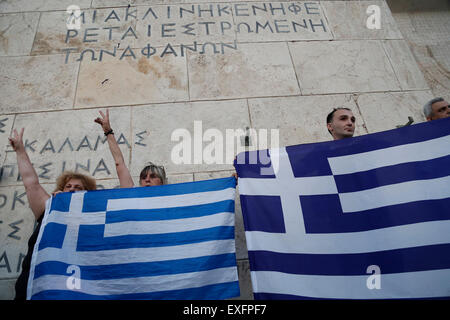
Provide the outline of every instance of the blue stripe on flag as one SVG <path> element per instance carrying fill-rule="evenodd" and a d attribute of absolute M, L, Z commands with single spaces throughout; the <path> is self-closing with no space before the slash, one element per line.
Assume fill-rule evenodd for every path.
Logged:
<path fill-rule="evenodd" d="M 234 200 L 226 200 L 212 203 L 183 207 L 164 208 L 152 209 L 137 209 L 129 210 L 107 211 L 106 218 L 106 224 L 128 221 L 152 221 L 165 220 L 180 219 L 205 216 L 223 212 L 234 212 L 235 205 Z"/>
<path fill-rule="evenodd" d="M 421 161 L 406 163 L 379 168 L 361 172 L 339 175 L 334 175 L 335 182 L 339 193 L 360 191 L 377 187 L 387 185 L 417 180 L 433 179 L 450 175 L 450 155 L 448 156 L 442 157 L 425 161 Z"/>
<path fill-rule="evenodd" d="M 425 122 L 414 125 L 386 131 L 341 140 L 318 143 L 306 144 L 300 146 L 286 146 L 286 152 L 288 153 L 292 168 L 295 177 L 307 177 L 327 175 L 332 175 L 327 158 L 356 154 L 406 144 L 419 142 L 441 137 L 450 134 L 449 119 L 442 119 L 431 122 Z M 371 143 L 363 143 L 369 140 Z"/>
<path fill-rule="evenodd" d="M 347 275 L 367 275 L 367 267 L 371 265 L 377 265 L 381 269 L 383 274 L 445 269 L 450 268 L 450 244 L 442 244 L 436 245 L 424 246 L 365 253 L 347 254 L 304 254 L 282 253 L 266 251 L 248 251 L 251 271 L 276 271 L 290 274 L 344 276 Z"/>
<path fill-rule="evenodd" d="M 110 250 L 136 248 L 146 248 L 155 247 L 172 246 L 216 240 L 234 239 L 234 226 L 224 226 L 208 228 L 199 230 L 180 232 L 161 234 L 149 234 L 129 235 L 108 237 L 104 237 L 104 231 L 105 225 L 80 225 L 77 246 L 77 251 L 91 251 Z"/>
<path fill-rule="evenodd" d="M 31 297 L 35 300 L 49 299 L 50 300 L 100 300 L 104 299 L 113 300 L 121 299 L 126 300 L 186 300 L 188 296 L 190 300 L 200 300 L 211 299 L 210 297 L 214 297 L 213 299 L 223 299 L 240 295 L 238 280 L 233 282 L 222 283 L 193 288 L 174 290 L 151 292 L 147 292 L 118 295 L 95 295 L 87 294 L 75 291 L 49 290 L 40 292 Z"/>
<path fill-rule="evenodd" d="M 67 225 L 56 223 L 51 222 L 46 225 L 42 235 L 41 240 L 39 243 L 38 250 L 41 250 L 49 247 L 56 248 L 62 248 L 63 243 L 67 228 Z"/>
<path fill-rule="evenodd" d="M 287 294 L 268 293 L 266 292 L 256 292 L 258 293 L 254 293 L 254 299 L 257 300 L 327 300 L 331 298 L 324 299 L 326 298 L 320 298 L 306 297 Z"/>
<path fill-rule="evenodd" d="M 74 193 L 70 192 L 63 192 L 65 193 L 60 193 L 55 195 L 52 199 L 50 210 L 51 213 L 51 211 L 55 211 L 68 212 L 72 195 Z"/>
<path fill-rule="evenodd" d="M 251 151 L 239 153 L 234 161 L 234 165 L 238 173 L 240 178 L 275 178 L 274 170 L 272 166 L 268 150 L 258 150 L 256 151 Z M 261 176 L 261 170 L 263 167 L 265 171 L 263 176 Z M 240 171 L 241 166 L 245 166 L 245 171 Z"/>
<path fill-rule="evenodd" d="M 80 279 L 85 280 L 103 280 L 155 276 L 175 274 L 195 272 L 210 270 L 217 268 L 233 267 L 236 263 L 235 253 L 224 254 L 172 260 L 134 263 L 129 263 L 109 265 L 79 266 L 80 270 Z M 70 264 L 56 261 L 43 262 L 36 266 L 34 279 L 36 279 L 42 276 L 49 275 L 62 275 L 67 276 L 67 270 Z"/>
<path fill-rule="evenodd" d="M 363 211 L 347 213 L 343 213 L 338 194 L 322 195 L 300 196 L 300 200 L 305 224 L 306 233 L 340 233 L 364 231 L 429 221 L 450 220 L 450 198 L 443 199 L 419 201 L 393 205 Z"/>
<path fill-rule="evenodd" d="M 93 212 L 106 211 L 107 201 L 113 199 L 119 199 L 145 197 L 157 197 L 195 193 L 223 190 L 229 188 L 235 188 L 236 184 L 236 180 L 233 176 L 229 178 L 225 178 L 192 182 L 173 184 L 160 186 L 132 188 L 114 189 L 91 191 L 85 194 L 82 212 Z"/>
<path fill-rule="evenodd" d="M 278 233 L 285 233 L 285 227 L 282 208 L 281 204 L 281 200 L 279 196 L 262 196 L 240 195 L 241 209 L 247 213 L 243 216 L 245 231 L 260 231 Z"/>
<path fill-rule="evenodd" d="M 339 300 L 343 301 L 342 300 L 341 298 L 321 298 L 301 296 L 286 294 L 282 294 L 262 292 L 257 292 L 259 293 L 254 293 L 254 299 L 257 300 Z M 431 298 L 391 298 L 389 299 L 398 300 L 449 300 L 449 297 L 435 297 Z M 352 300 L 353 303 L 356 300 Z"/>

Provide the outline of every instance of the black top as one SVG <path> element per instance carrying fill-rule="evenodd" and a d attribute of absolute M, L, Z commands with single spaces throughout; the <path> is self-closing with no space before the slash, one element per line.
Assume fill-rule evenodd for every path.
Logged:
<path fill-rule="evenodd" d="M 23 261 L 22 266 L 22 270 L 20 275 L 17 280 L 15 285 L 15 289 L 16 293 L 15 300 L 26 300 L 27 288 L 28 280 L 30 271 L 31 263 L 32 256 L 34 249 L 39 233 L 42 221 L 44 215 L 43 213 L 37 221 L 37 225 L 35 229 L 28 242 L 28 251 Z"/>

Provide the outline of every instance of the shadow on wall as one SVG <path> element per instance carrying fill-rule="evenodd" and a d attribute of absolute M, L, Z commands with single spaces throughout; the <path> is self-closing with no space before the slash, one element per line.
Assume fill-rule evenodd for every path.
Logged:
<path fill-rule="evenodd" d="M 427 11 L 435 11 L 450 10 L 450 0 L 426 0 L 428 1 L 420 0 L 387 0 L 387 4 L 393 13 L 400 12 L 404 12 Z"/>

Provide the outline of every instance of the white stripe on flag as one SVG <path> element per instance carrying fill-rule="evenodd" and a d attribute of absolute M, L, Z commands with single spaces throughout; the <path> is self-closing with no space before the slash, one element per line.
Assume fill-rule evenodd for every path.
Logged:
<path fill-rule="evenodd" d="M 205 204 L 234 199 L 235 188 L 229 188 L 224 190 L 174 195 L 157 197 L 135 198 L 112 199 L 108 200 L 107 211 L 111 211 L 141 209 L 155 209 L 164 208 L 181 207 Z"/>
<path fill-rule="evenodd" d="M 339 196 L 343 212 L 356 212 L 393 205 L 417 201 L 441 199 L 450 197 L 450 176 L 440 178 L 411 181 L 390 185 L 383 186 L 367 190 L 344 193 L 339 193 Z"/>
<path fill-rule="evenodd" d="M 72 214 L 70 211 L 66 212 L 53 210 L 47 217 L 47 223 L 53 222 L 68 225 L 75 224 L 92 225 L 105 224 L 105 211 L 101 212 L 93 212 L 78 214 Z M 71 201 L 73 202 L 80 201 L 79 198 Z"/>
<path fill-rule="evenodd" d="M 335 181 L 333 175 L 328 176 L 305 177 L 281 179 L 267 178 L 268 179 L 250 178 L 239 178 L 238 184 L 239 186 L 239 191 L 241 195 L 253 195 L 276 196 L 281 194 L 292 193 L 299 195 L 309 195 L 332 194 L 338 193 Z"/>
<path fill-rule="evenodd" d="M 427 298 L 449 296 L 450 292 L 448 284 L 444 279 L 450 279 L 450 269 L 389 274 L 382 274 L 383 270 L 381 270 L 381 289 L 368 289 L 366 282 L 370 275 L 348 276 L 298 275 L 271 271 L 252 271 L 251 276 L 253 287 L 255 293 L 270 293 L 285 294 L 309 297 L 344 299 L 375 299 L 398 298 Z"/>
<path fill-rule="evenodd" d="M 220 268 L 204 271 L 178 274 L 157 276 L 130 278 L 101 280 L 89 280 L 81 279 L 81 291 L 86 294 L 97 295 L 129 294 L 147 292 L 156 292 L 170 290 L 176 290 L 199 287 L 215 284 L 238 281 L 237 272 L 236 267 L 228 267 L 224 268 Z M 51 275 L 40 277 L 34 280 L 33 287 L 33 295 L 45 290 L 64 290 L 71 291 L 66 287 L 66 282 L 69 276 Z"/>
<path fill-rule="evenodd" d="M 294 230 L 289 234 L 277 234 L 257 231 L 245 232 L 248 250 L 265 250 L 284 253 L 313 253 L 322 254 L 357 253 L 371 252 L 438 244 L 445 244 L 450 243 L 450 221 L 433 221 L 427 222 L 404 225 L 372 230 L 362 232 L 327 234 L 302 234 Z"/>
<path fill-rule="evenodd" d="M 162 261 L 191 258 L 204 256 L 217 255 L 235 252 L 235 239 L 227 239 L 225 240 L 219 240 L 175 246 L 146 248 L 117 249 L 113 250 L 91 251 L 78 251 L 74 254 L 61 257 L 60 253 L 61 249 L 55 248 L 46 248 L 40 251 L 36 260 L 36 265 L 48 261 L 58 261 L 69 264 L 76 265 L 82 265 L 89 266 L 145 262 Z M 54 258 L 59 256 L 60 259 Z"/>
<path fill-rule="evenodd" d="M 450 135 L 421 142 L 414 143 L 376 150 L 362 153 L 336 157 L 329 157 L 328 161 L 332 170 L 333 175 L 349 174 L 351 173 L 365 171 L 382 167 L 411 162 L 428 160 L 445 156 L 450 155 Z"/>
<path fill-rule="evenodd" d="M 182 232 L 198 230 L 208 228 L 223 226 L 234 226 L 234 213 L 224 212 L 206 216 L 181 219 L 150 221 L 129 221 L 117 223 L 110 223 L 105 225 L 105 232 L 104 236 L 107 237 L 127 235 L 148 234 L 160 234 Z"/>

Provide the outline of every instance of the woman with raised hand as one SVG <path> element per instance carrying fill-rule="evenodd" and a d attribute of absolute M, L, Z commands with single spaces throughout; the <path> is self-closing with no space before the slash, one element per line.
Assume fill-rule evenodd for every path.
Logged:
<path fill-rule="evenodd" d="M 115 162 L 116 170 L 120 183 L 120 188 L 130 188 L 135 186 L 130 173 L 125 163 L 123 155 L 114 136 L 114 133 L 111 127 L 109 117 L 109 110 L 106 110 L 106 114 L 99 110 L 101 117 L 96 118 L 94 121 L 101 125 L 108 142 L 109 148 Z M 158 166 L 150 163 L 141 170 L 139 181 L 139 186 L 143 187 L 148 186 L 153 186 L 162 185 L 167 183 L 165 171 L 163 166 Z"/>
<path fill-rule="evenodd" d="M 45 210 L 47 200 L 51 197 L 40 184 L 38 176 L 30 160 L 23 143 L 23 138 L 24 128 L 19 132 L 14 128 L 13 136 L 9 138 L 9 142 L 16 154 L 19 172 L 22 178 L 30 208 L 34 215 L 37 221 L 37 225 L 28 242 L 28 251 L 22 263 L 22 271 L 15 285 L 16 293 L 15 300 L 26 300 L 26 295 L 27 285 L 30 268 L 32 254 L 36 243 Z M 62 192 L 72 192 L 84 190 L 96 190 L 96 184 L 95 179 L 85 175 L 67 171 L 61 174 L 57 179 L 57 185 L 52 195 Z"/>

